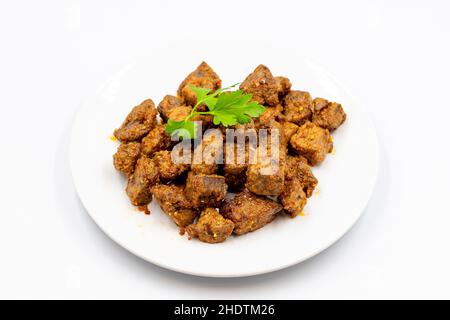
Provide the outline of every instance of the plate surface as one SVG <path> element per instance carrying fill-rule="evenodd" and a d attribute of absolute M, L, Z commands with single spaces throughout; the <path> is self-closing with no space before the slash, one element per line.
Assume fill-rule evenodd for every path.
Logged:
<path fill-rule="evenodd" d="M 168 44 L 139 57 L 112 76 L 96 93 L 86 100 L 76 117 L 73 127 L 70 150 L 71 168 L 77 192 L 88 213 L 105 233 L 119 244 L 136 255 L 161 267 L 188 274 L 215 277 L 235 277 L 261 274 L 285 268 L 305 260 L 326 249 L 346 233 L 361 215 L 370 197 L 376 178 L 378 163 L 378 146 L 374 128 L 364 108 L 349 98 L 324 69 L 292 49 L 243 40 L 239 45 L 227 50 L 220 42 L 210 41 L 204 46 L 188 41 L 184 43 Z M 220 76 L 224 86 L 241 81 L 260 63 L 267 65 L 274 75 L 282 75 L 290 78 L 294 89 L 309 91 L 313 97 L 322 97 L 342 103 L 347 114 L 347 121 L 333 134 L 335 149 L 319 167 L 312 168 L 319 181 L 317 189 L 305 208 L 305 215 L 291 219 L 283 215 L 267 226 L 255 232 L 239 237 L 230 237 L 225 243 L 212 245 L 195 240 L 188 241 L 186 236 L 180 236 L 176 227 L 155 202 L 150 204 L 151 215 L 145 215 L 131 206 L 124 191 L 127 180 L 112 167 L 112 156 L 119 144 L 109 139 L 114 129 L 119 126 L 131 108 L 150 97 L 157 105 L 165 94 L 175 94 L 178 84 L 203 60 L 207 61 Z"/>

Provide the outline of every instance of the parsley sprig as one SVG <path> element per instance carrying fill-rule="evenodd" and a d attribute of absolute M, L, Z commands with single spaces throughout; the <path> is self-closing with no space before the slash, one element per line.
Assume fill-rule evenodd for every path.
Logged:
<path fill-rule="evenodd" d="M 199 115 L 213 115 L 213 123 L 217 125 L 221 124 L 226 127 L 232 125 L 249 123 L 252 117 L 257 117 L 264 112 L 265 107 L 251 100 L 252 95 L 244 93 L 242 90 L 230 91 L 226 91 L 238 85 L 238 83 L 228 87 L 219 89 L 211 93 L 209 89 L 202 88 L 190 85 L 190 87 L 195 93 L 198 101 L 189 114 L 184 120 L 176 121 L 169 119 L 165 128 L 168 133 L 172 135 L 176 135 L 184 139 L 193 139 L 196 135 L 197 125 L 192 119 Z M 198 106 L 203 104 L 206 105 L 209 110 L 201 112 L 197 111 Z"/>

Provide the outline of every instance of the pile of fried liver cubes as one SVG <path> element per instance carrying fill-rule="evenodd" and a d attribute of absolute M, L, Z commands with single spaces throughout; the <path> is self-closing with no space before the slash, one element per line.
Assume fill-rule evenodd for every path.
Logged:
<path fill-rule="evenodd" d="M 240 85 L 240 89 L 252 95 L 252 99 L 266 107 L 264 113 L 244 126 L 258 129 L 278 129 L 281 135 L 280 168 L 272 175 L 261 175 L 260 164 L 174 164 L 170 154 L 175 142 L 165 130 L 165 124 L 169 118 L 179 122 L 189 114 L 196 102 L 196 96 L 189 85 L 206 88 L 212 91 L 221 88 L 221 79 L 207 63 L 203 62 L 179 85 L 177 96 L 166 95 L 156 109 L 152 100 L 148 99 L 132 109 L 121 126 L 113 134 L 121 143 L 113 157 L 114 167 L 128 177 L 126 192 L 133 205 L 141 207 L 149 204 L 153 197 L 158 201 L 162 209 L 180 229 L 182 235 L 186 229 L 190 239 L 195 238 L 207 243 L 217 243 L 225 241 L 231 234 L 240 235 L 254 231 L 273 221 L 282 211 L 294 217 L 302 212 L 307 200 L 312 194 L 318 182 L 312 173 L 310 166 L 319 165 L 333 148 L 331 132 L 338 128 L 347 118 L 341 105 L 321 98 L 312 99 L 308 92 L 291 89 L 290 80 L 284 77 L 274 77 L 266 66 L 260 64 Z M 214 127 L 211 116 L 201 114 L 204 129 Z M 225 197 L 228 193 L 235 193 L 234 197 Z M 209 140 L 204 137 L 203 149 Z"/>

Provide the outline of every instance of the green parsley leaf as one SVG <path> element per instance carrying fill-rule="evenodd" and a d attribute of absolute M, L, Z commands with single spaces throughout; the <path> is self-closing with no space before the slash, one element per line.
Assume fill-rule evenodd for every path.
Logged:
<path fill-rule="evenodd" d="M 242 90 L 239 90 L 231 92 L 226 92 L 219 95 L 217 103 L 210 109 L 212 114 L 214 115 L 214 124 L 220 123 L 226 126 L 234 125 L 237 123 L 244 124 L 250 122 L 252 117 L 257 117 L 264 112 L 265 108 L 254 101 L 251 101 L 252 95 L 250 94 L 244 94 Z"/>
<path fill-rule="evenodd" d="M 193 139 L 196 135 L 197 126 L 195 122 L 183 120 L 181 121 L 175 121 L 171 119 L 169 119 L 167 123 L 165 128 L 166 132 L 174 136 L 185 139 Z"/>
<path fill-rule="evenodd" d="M 197 103 L 204 100 L 208 95 L 208 94 L 210 91 L 210 89 L 207 89 L 190 85 L 189 87 L 196 95 L 197 99 Z"/>
<path fill-rule="evenodd" d="M 212 96 L 210 96 L 206 97 L 203 101 L 203 102 L 211 111 L 211 108 L 214 108 L 215 104 L 216 104 L 218 99 L 216 97 Z"/>
<path fill-rule="evenodd" d="M 219 89 L 211 93 L 209 89 L 202 88 L 190 85 L 190 87 L 195 93 L 197 98 L 197 102 L 189 115 L 183 121 L 174 121 L 170 119 L 166 125 L 166 130 L 169 134 L 176 135 L 185 139 L 193 139 L 196 135 L 197 125 L 191 119 L 200 114 L 206 114 L 213 115 L 213 123 L 217 125 L 221 124 L 225 126 L 230 126 L 238 124 L 245 124 L 250 122 L 252 117 L 258 117 L 264 112 L 265 107 L 252 100 L 252 94 L 245 94 L 242 90 L 226 91 L 236 86 L 240 83 L 237 83 L 231 86 Z M 210 111 L 200 112 L 196 111 L 197 107 L 202 104 L 206 105 Z"/>

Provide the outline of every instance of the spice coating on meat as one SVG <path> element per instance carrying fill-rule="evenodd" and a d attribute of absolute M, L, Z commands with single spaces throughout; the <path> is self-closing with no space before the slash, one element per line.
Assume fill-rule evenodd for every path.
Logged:
<path fill-rule="evenodd" d="M 172 109 L 168 114 L 168 118 L 174 121 L 181 121 L 185 119 L 191 112 L 192 111 L 192 107 L 182 105 L 184 106 L 179 106 Z"/>
<path fill-rule="evenodd" d="M 292 136 L 290 143 L 293 149 L 308 160 L 309 164 L 313 166 L 321 163 L 325 158 L 326 154 L 332 151 L 333 145 L 332 139 L 330 134 L 328 130 L 322 128 L 310 122 L 307 122 L 298 129 L 297 133 Z"/>
<path fill-rule="evenodd" d="M 269 126 L 274 121 L 278 120 L 279 118 L 282 114 L 283 109 L 282 105 L 279 104 L 274 107 L 266 107 L 265 111 L 261 114 L 257 122 L 258 122 L 258 127 L 263 128 Z"/>
<path fill-rule="evenodd" d="M 288 181 L 293 180 L 298 180 L 301 184 L 303 190 L 308 198 L 311 197 L 314 190 L 318 183 L 318 181 L 313 174 L 309 165 L 308 164 L 306 159 L 301 156 L 294 156 L 288 155 L 286 161 L 285 179 Z"/>
<path fill-rule="evenodd" d="M 201 214 L 197 222 L 188 226 L 186 230 L 191 238 L 198 238 L 200 241 L 208 243 L 218 243 L 223 242 L 232 234 L 234 227 L 234 223 L 230 220 L 225 218 L 214 208 L 206 208 Z"/>
<path fill-rule="evenodd" d="M 150 188 L 154 185 L 159 182 L 159 172 L 155 162 L 151 159 L 143 155 L 138 160 L 135 169 L 134 173 L 129 177 L 128 182 L 126 189 L 127 194 L 130 199 L 132 204 L 138 206 L 147 205 L 151 201 L 152 197 L 150 192 Z"/>
<path fill-rule="evenodd" d="M 194 121 L 197 122 L 201 122 L 202 128 L 204 132 L 207 129 L 214 127 L 214 125 L 213 120 L 214 116 L 205 114 L 199 114 L 201 115 L 197 115 L 191 118 L 193 122 Z M 197 108 L 197 110 L 201 110 L 199 109 Z"/>
<path fill-rule="evenodd" d="M 214 131 L 205 133 L 202 139 L 201 144 L 196 147 L 194 151 L 194 155 L 193 162 L 191 166 L 191 170 L 196 173 L 209 174 L 213 174 L 217 173 L 218 167 L 218 163 L 223 163 L 223 136 L 221 130 L 214 130 Z M 200 160 L 197 156 L 201 156 Z"/>
<path fill-rule="evenodd" d="M 283 191 L 279 197 L 279 200 L 283 206 L 284 209 L 289 213 L 291 217 L 294 217 L 302 212 L 303 209 L 306 204 L 307 200 L 306 194 L 303 190 L 303 186 L 298 179 L 293 179 L 295 180 L 290 180 L 286 182 L 285 187 Z"/>
<path fill-rule="evenodd" d="M 261 151 L 261 147 L 258 147 L 256 155 L 257 162 L 249 164 L 247 172 L 247 178 L 246 185 L 247 189 L 256 194 L 270 196 L 277 196 L 282 192 L 284 185 L 284 177 L 285 163 L 282 149 L 280 152 L 278 158 L 274 155 L 270 155 L 262 156 Z"/>
<path fill-rule="evenodd" d="M 172 160 L 170 151 L 159 151 L 154 154 L 153 159 L 158 167 L 160 174 L 160 178 L 165 181 L 169 181 L 173 180 L 181 175 L 189 169 L 189 165 L 181 163 L 174 163 Z"/>
<path fill-rule="evenodd" d="M 285 120 L 292 122 L 298 125 L 302 124 L 306 121 L 311 119 L 312 113 L 312 99 L 309 93 L 302 91 L 294 90 L 287 94 L 283 101 L 284 106 L 284 110 Z"/>
<path fill-rule="evenodd" d="M 121 143 L 117 151 L 113 156 L 113 160 L 114 166 L 117 170 L 129 176 L 134 172 L 135 166 L 138 159 L 140 155 L 141 148 L 139 142 L 131 142 L 127 143 Z"/>
<path fill-rule="evenodd" d="M 213 175 L 197 174 L 191 171 L 188 174 L 185 191 L 186 192 L 186 196 L 191 202 L 194 207 L 199 208 L 210 206 L 218 206 L 222 201 L 225 197 L 227 192 L 227 185 L 223 176 Z"/>
<path fill-rule="evenodd" d="M 271 72 L 267 67 L 261 64 L 250 74 L 247 77 L 241 84 L 240 89 L 247 93 L 252 94 L 252 99 L 263 105 L 274 106 L 279 103 L 278 94 L 279 86 L 276 81 Z"/>
<path fill-rule="evenodd" d="M 297 131 L 299 127 L 295 124 L 291 122 L 286 121 L 282 121 L 281 124 L 282 136 L 281 143 L 284 147 L 287 146 L 291 138 Z"/>
<path fill-rule="evenodd" d="M 135 141 L 140 139 L 148 133 L 157 123 L 156 119 L 157 111 L 152 100 L 151 99 L 147 99 L 137 106 L 133 108 L 126 118 L 121 127 L 114 131 L 114 136 L 120 141 Z"/>
<path fill-rule="evenodd" d="M 288 94 L 291 89 L 292 84 L 288 78 L 280 76 L 278 76 L 274 78 L 277 85 L 277 89 L 279 98 L 283 98 L 284 96 Z"/>
<path fill-rule="evenodd" d="M 190 87 L 190 85 L 208 89 L 215 91 L 221 87 L 221 81 L 218 75 L 214 71 L 206 62 L 202 62 L 197 68 L 186 77 L 180 85 L 178 89 L 178 95 L 189 105 L 193 106 L 196 104 L 197 100 L 196 96 L 194 92 Z"/>
<path fill-rule="evenodd" d="M 231 200 L 226 200 L 223 206 L 221 207 L 220 212 L 224 217 L 231 220 L 236 225 L 233 232 L 237 235 L 241 235 L 258 229 L 273 221 L 278 213 L 282 210 L 282 206 L 278 203 L 265 197 L 257 196 L 247 190 L 245 190 L 238 194 Z"/>
<path fill-rule="evenodd" d="M 141 147 L 142 153 L 148 156 L 152 156 L 156 152 L 163 150 L 169 149 L 172 144 L 171 136 L 165 131 L 165 127 L 162 125 L 158 125 L 148 133 L 148 134 L 142 141 Z"/>
<path fill-rule="evenodd" d="M 247 164 L 227 164 L 225 165 L 224 166 L 224 174 L 225 180 L 230 190 L 234 191 L 238 191 L 242 189 L 245 185 L 246 179 Z"/>
<path fill-rule="evenodd" d="M 249 153 L 250 147 L 248 143 L 239 147 L 237 143 L 224 143 L 224 153 L 226 154 L 227 148 L 234 150 L 233 159 L 230 153 L 230 159 L 227 159 L 223 167 L 223 171 L 226 182 L 230 191 L 237 191 L 241 190 L 245 186 L 246 178 L 246 174 L 248 167 L 249 157 Z M 245 155 L 239 159 L 238 152 L 242 152 L 243 148 L 245 148 Z"/>
<path fill-rule="evenodd" d="M 173 185 L 168 185 L 158 184 L 151 188 L 154 198 L 158 201 L 163 211 L 181 228 L 187 227 L 188 225 L 192 224 L 195 219 L 197 212 L 192 206 L 190 201 L 186 197 L 183 186 Z"/>
<path fill-rule="evenodd" d="M 330 102 L 322 98 L 317 98 L 313 100 L 314 109 L 314 113 L 312 118 L 312 122 L 321 127 L 330 131 L 333 131 L 339 127 L 346 119 L 346 115 L 340 103 Z"/>
<path fill-rule="evenodd" d="M 157 109 L 159 113 L 161 118 L 165 121 L 167 121 L 169 117 L 170 112 L 175 108 L 181 106 L 182 106 L 182 100 L 179 98 L 175 96 L 170 95 L 166 95 L 163 99 L 158 105 Z"/>

